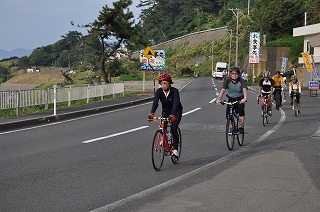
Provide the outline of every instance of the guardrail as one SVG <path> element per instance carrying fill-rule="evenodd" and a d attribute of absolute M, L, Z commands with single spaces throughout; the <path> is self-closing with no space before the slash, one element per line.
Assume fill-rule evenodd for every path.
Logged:
<path fill-rule="evenodd" d="M 53 88 L 41 89 L 16 90 L 6 91 L 0 91 L 0 110 L 9 109 L 16 109 L 16 114 L 19 115 L 19 108 L 41 105 L 45 105 L 45 109 L 48 109 L 48 105 L 53 104 L 55 109 L 56 107 L 55 103 L 68 102 L 68 106 L 70 106 L 72 101 L 86 99 L 88 104 L 91 98 L 101 97 L 102 101 L 104 97 L 112 95 L 113 97 L 117 94 L 124 94 L 124 83 L 112 83 L 114 84 L 95 85 L 73 86 L 63 87 L 53 86 Z"/>

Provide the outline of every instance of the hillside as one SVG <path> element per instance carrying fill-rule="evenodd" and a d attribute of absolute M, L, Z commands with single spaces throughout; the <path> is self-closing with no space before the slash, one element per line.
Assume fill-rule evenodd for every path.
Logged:
<path fill-rule="evenodd" d="M 15 49 L 11 51 L 7 51 L 2 49 L 0 49 L 0 60 L 6 58 L 8 58 L 16 56 L 16 57 L 29 56 L 32 52 L 34 50 L 29 49 L 25 49 L 20 48 L 16 49 Z"/>
<path fill-rule="evenodd" d="M 20 70 L 14 73 L 15 76 L 9 80 L 4 83 L 3 82 L 0 86 L 0 90 L 8 90 L 25 89 L 29 89 L 34 88 L 42 84 L 59 84 L 63 82 L 64 78 L 60 70 L 59 70 L 44 69 L 39 72 L 29 73 L 24 73 L 26 72 Z"/>

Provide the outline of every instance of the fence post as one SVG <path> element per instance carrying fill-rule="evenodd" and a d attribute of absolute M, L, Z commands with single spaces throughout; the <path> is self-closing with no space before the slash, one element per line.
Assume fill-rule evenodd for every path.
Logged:
<path fill-rule="evenodd" d="M 87 85 L 87 105 L 89 103 L 89 99 L 90 97 L 89 93 L 90 85 Z"/>
<path fill-rule="evenodd" d="M 113 83 L 113 98 L 115 98 L 115 83 Z"/>
<path fill-rule="evenodd" d="M 56 111 L 57 107 L 56 109 L 57 98 L 56 100 L 57 96 L 56 93 L 57 87 L 55 84 L 53 87 L 54 91 L 53 89 L 54 93 L 53 91 L 54 99 L 53 97 L 54 110 L 54 114 L 52 115 L 56 116 Z"/>
<path fill-rule="evenodd" d="M 45 110 L 48 110 L 49 100 L 49 89 L 48 87 L 45 91 Z"/>
<path fill-rule="evenodd" d="M 104 98 L 104 89 L 103 85 L 100 85 L 101 96 L 101 100 L 105 99 Z"/>
<path fill-rule="evenodd" d="M 19 116 L 19 111 L 20 101 L 20 97 L 19 93 L 20 95 L 20 90 L 17 90 L 16 93 L 16 116 Z"/>
<path fill-rule="evenodd" d="M 68 106 L 71 106 L 71 91 L 72 87 L 70 85 L 68 92 Z"/>

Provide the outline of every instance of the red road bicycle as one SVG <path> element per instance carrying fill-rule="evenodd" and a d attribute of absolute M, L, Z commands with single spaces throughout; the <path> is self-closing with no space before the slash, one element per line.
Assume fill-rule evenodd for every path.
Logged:
<path fill-rule="evenodd" d="M 152 150 L 152 163 L 155 170 L 158 171 L 160 170 L 163 164 L 164 158 L 164 156 L 171 156 L 173 151 L 173 142 L 169 144 L 167 133 L 166 134 L 167 128 L 171 126 L 171 123 L 169 122 L 169 118 L 158 117 L 154 117 L 153 120 L 148 119 L 148 121 L 159 120 L 160 122 L 159 128 L 156 132 L 153 139 Z M 179 127 L 178 126 L 179 141 L 178 145 L 179 157 L 171 157 L 171 160 L 173 164 L 177 164 L 181 155 L 182 142 L 181 135 L 181 131 Z"/>

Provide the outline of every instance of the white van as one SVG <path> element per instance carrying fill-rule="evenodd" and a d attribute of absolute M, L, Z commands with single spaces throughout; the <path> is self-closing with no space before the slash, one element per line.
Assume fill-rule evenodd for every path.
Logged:
<path fill-rule="evenodd" d="M 212 73 L 212 77 L 215 78 L 222 78 L 227 74 L 228 64 L 224 62 L 217 62 L 214 70 Z"/>

